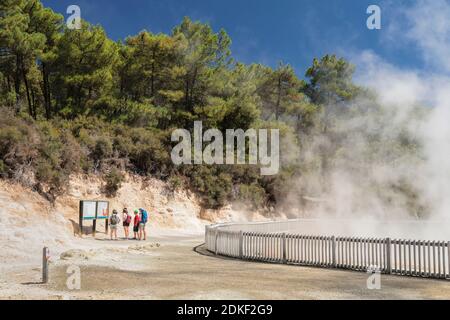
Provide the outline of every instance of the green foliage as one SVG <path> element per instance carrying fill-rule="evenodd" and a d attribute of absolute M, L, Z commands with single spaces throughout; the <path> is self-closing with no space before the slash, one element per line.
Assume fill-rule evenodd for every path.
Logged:
<path fill-rule="evenodd" d="M 267 204 L 268 197 L 265 189 L 261 186 L 255 183 L 250 185 L 242 184 L 239 187 L 239 192 L 238 199 L 245 202 L 252 204 L 255 208 L 266 208 Z"/>
<path fill-rule="evenodd" d="M 185 187 L 185 179 L 183 179 L 183 177 L 179 175 L 173 175 L 168 179 L 167 183 L 168 182 L 169 189 L 172 193 L 184 187 Z"/>
<path fill-rule="evenodd" d="M 169 106 L 180 101 L 182 97 L 182 93 L 176 86 L 177 79 L 183 72 L 176 61 L 179 57 L 179 51 L 180 43 L 175 38 L 161 34 L 155 35 L 144 31 L 137 35 L 126 39 L 125 44 L 120 46 L 120 53 L 122 58 L 119 66 L 120 80 L 120 96 L 128 98 L 140 102 L 150 101 L 162 106 Z"/>
<path fill-rule="evenodd" d="M 65 183 L 64 179 L 67 179 L 68 177 L 64 175 L 62 171 L 55 167 L 55 165 L 49 161 L 45 161 L 45 159 L 41 157 L 36 163 L 35 173 L 37 181 L 42 184 L 49 185 L 54 188 L 55 188 L 59 191 L 63 187 Z"/>
<path fill-rule="evenodd" d="M 205 206 L 215 208 L 225 205 L 231 198 L 232 186 L 232 176 L 224 171 L 220 167 L 208 166 L 196 166 L 191 175 L 191 184 L 195 191 L 202 195 Z"/>
<path fill-rule="evenodd" d="M 313 65 L 307 70 L 306 75 L 309 79 L 309 83 L 305 86 L 305 91 L 313 103 L 324 105 L 334 105 L 351 99 L 357 95 L 359 89 L 353 84 L 352 79 L 355 67 L 342 58 L 338 58 L 334 55 L 327 55 L 319 60 L 314 58 Z"/>
<path fill-rule="evenodd" d="M 93 150 L 91 151 L 91 155 L 95 161 L 99 161 L 103 159 L 111 157 L 113 152 L 113 147 L 112 142 L 108 137 L 102 136 L 95 141 L 95 142 Z"/>
<path fill-rule="evenodd" d="M 5 177 L 7 174 L 7 167 L 3 160 L 0 160 L 0 177 Z"/>
<path fill-rule="evenodd" d="M 54 68 L 58 71 L 55 78 L 53 95 L 62 115 L 72 118 L 78 114 L 89 114 L 91 110 L 93 102 L 97 99 L 111 93 L 114 69 L 112 68 L 117 64 L 118 54 L 117 45 L 107 37 L 103 29 L 99 26 L 93 26 L 83 21 L 81 30 L 65 30 L 56 45 L 57 57 L 54 62 Z"/>
<path fill-rule="evenodd" d="M 298 103 L 301 101 L 300 89 L 302 88 L 302 82 L 297 77 L 291 66 L 280 63 L 277 69 L 273 70 L 269 68 L 265 68 L 265 74 L 264 79 L 259 90 L 260 95 L 263 101 L 263 105 L 268 119 L 273 115 L 276 121 L 278 120 L 282 114 L 290 105 Z"/>
<path fill-rule="evenodd" d="M 23 168 L 33 162 L 39 154 L 37 146 L 39 142 L 39 137 L 34 133 L 34 129 L 30 124 L 23 120 L 14 117 L 6 110 L 1 113 L 5 116 L 0 119 L 0 157 L 6 167 L 10 169 L 10 173 L 14 175 L 14 172 Z"/>
<path fill-rule="evenodd" d="M 129 134 L 133 146 L 130 151 L 129 157 L 131 164 L 133 164 L 139 173 L 148 174 L 153 174 L 160 177 L 164 177 L 168 175 L 169 168 L 172 165 L 168 149 L 163 146 L 163 139 L 165 138 L 164 134 L 160 132 L 147 130 L 141 128 L 131 129 Z"/>
<path fill-rule="evenodd" d="M 122 183 L 124 180 L 124 176 L 120 171 L 115 168 L 113 168 L 106 174 L 105 179 L 106 183 L 105 187 L 105 191 L 108 196 L 113 197 L 117 194 L 117 192 L 120 188 Z"/>

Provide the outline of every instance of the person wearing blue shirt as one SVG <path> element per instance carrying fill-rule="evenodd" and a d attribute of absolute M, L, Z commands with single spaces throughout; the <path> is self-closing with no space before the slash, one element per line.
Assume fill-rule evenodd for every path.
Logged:
<path fill-rule="evenodd" d="M 142 238 L 145 242 L 146 238 L 146 224 L 148 221 L 148 214 L 146 210 L 141 208 L 139 210 L 140 217 L 139 232 L 139 237 L 140 241 Z"/>

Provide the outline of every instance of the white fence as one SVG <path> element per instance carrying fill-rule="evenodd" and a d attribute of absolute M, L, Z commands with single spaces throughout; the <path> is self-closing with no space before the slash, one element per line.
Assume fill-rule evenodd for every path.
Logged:
<path fill-rule="evenodd" d="M 383 273 L 444 279 L 450 280 L 450 241 L 424 241 L 382 238 L 366 238 L 323 236 L 309 236 L 277 231 L 282 229 L 289 225 L 288 221 L 280 222 L 252 224 L 229 224 L 206 226 L 205 241 L 208 250 L 219 255 L 248 260 L 309 266 L 347 269 L 360 271 L 377 270 Z M 262 232 L 247 231 L 252 229 L 266 230 Z"/>

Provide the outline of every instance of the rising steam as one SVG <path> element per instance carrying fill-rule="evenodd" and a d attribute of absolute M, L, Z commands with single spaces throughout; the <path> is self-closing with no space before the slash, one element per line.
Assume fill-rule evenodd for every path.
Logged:
<path fill-rule="evenodd" d="M 450 42 L 450 2 L 446 0 L 419 1 L 413 6 L 397 12 L 396 22 L 382 28 L 383 40 L 414 45 L 427 71 L 405 70 L 388 63 L 370 50 L 351 55 L 350 59 L 357 67 L 356 82 L 370 89 L 375 95 L 376 99 L 361 98 L 333 114 L 333 134 L 320 134 L 310 138 L 302 151 L 303 161 L 309 162 L 309 167 L 295 182 L 292 194 L 282 203 L 283 210 L 290 210 L 291 216 L 389 220 L 403 220 L 407 219 L 440 221 L 445 234 L 450 235 Z M 335 156 L 328 162 L 328 171 L 310 169 L 320 167 L 317 163 L 317 155 L 325 156 L 331 148 Z M 294 208 L 306 208 L 301 214 Z M 336 106 L 328 106 L 331 110 Z"/>

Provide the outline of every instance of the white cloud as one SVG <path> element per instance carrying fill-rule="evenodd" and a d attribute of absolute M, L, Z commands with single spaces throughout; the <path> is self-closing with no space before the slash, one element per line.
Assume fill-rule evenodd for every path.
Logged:
<path fill-rule="evenodd" d="M 450 72 L 450 1 L 446 0 L 419 0 L 411 7 L 404 7 L 396 10 L 397 16 L 392 21 L 388 28 L 389 33 L 387 38 L 395 42 L 405 38 L 411 44 L 417 47 L 421 53 L 424 60 L 430 67 L 434 67 L 440 72 Z"/>

